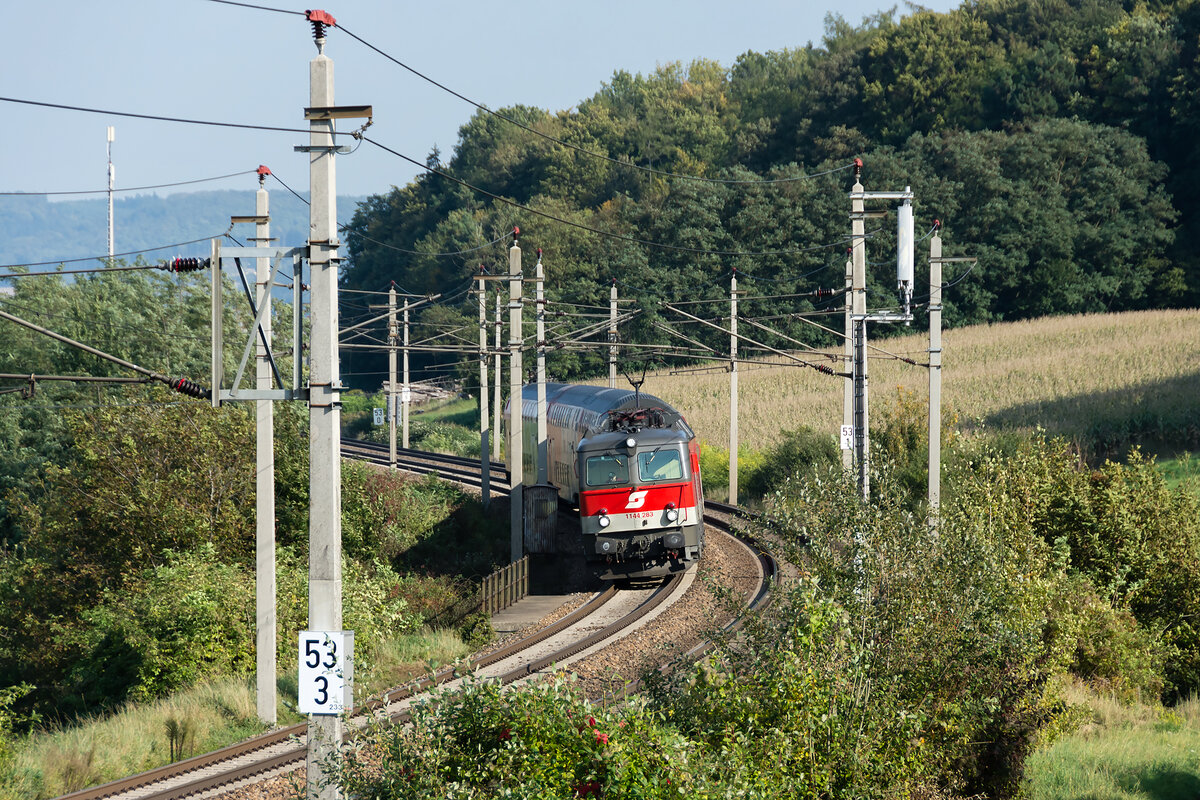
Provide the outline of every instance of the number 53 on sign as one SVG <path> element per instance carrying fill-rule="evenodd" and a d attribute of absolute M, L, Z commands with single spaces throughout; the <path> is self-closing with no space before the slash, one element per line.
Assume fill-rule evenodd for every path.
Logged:
<path fill-rule="evenodd" d="M 299 670 L 298 703 L 300 712 L 305 714 L 336 715 L 352 706 L 353 631 L 301 631 L 299 635 Z"/>

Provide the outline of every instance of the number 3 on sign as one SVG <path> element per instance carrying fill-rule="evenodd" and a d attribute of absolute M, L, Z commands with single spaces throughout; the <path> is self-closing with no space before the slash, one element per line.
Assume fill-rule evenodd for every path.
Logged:
<path fill-rule="evenodd" d="M 304 714 L 337 715 L 352 705 L 353 631 L 301 631 L 299 637 L 299 685 L 298 690 L 299 710 Z"/>

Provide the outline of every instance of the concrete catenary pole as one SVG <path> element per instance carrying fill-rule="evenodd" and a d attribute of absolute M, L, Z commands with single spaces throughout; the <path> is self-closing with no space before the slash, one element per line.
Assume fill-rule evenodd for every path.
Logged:
<path fill-rule="evenodd" d="M 478 283 L 479 351 L 480 380 L 479 385 L 480 424 L 481 494 L 482 505 L 487 509 L 490 504 L 489 431 L 488 374 L 488 365 L 487 342 L 488 337 L 486 313 L 486 283 L 481 274 Z"/>
<path fill-rule="evenodd" d="M 854 172 L 855 182 L 851 192 L 856 196 L 852 200 L 852 315 L 855 319 L 852 334 L 854 349 L 853 365 L 854 387 L 853 395 L 854 411 L 853 415 L 855 454 L 860 490 L 864 498 L 869 497 L 869 442 L 867 402 L 866 312 L 865 204 L 861 196 L 864 191 L 861 181 L 862 161 L 856 158 Z"/>
<path fill-rule="evenodd" d="M 544 270 L 541 250 L 539 247 L 535 275 L 535 290 L 537 310 L 536 326 L 537 430 L 537 484 L 542 485 L 549 483 L 548 468 L 548 432 L 546 375 L 545 364 L 546 356 L 545 321 Z"/>
<path fill-rule="evenodd" d="M 493 458 L 498 461 L 500 457 L 502 416 L 503 412 L 502 399 L 502 297 L 499 291 L 495 299 L 494 326 L 494 343 L 495 347 L 494 368 L 493 412 L 494 416 L 493 426 Z"/>
<path fill-rule="evenodd" d="M 392 469 L 396 469 L 397 459 L 397 427 L 396 422 L 399 408 L 398 403 L 399 396 L 397 390 L 397 345 L 399 340 L 396 315 L 396 291 L 393 285 L 389 288 L 388 307 L 388 370 L 387 409 L 389 436 L 389 464 Z"/>
<path fill-rule="evenodd" d="M 309 402 L 310 419 L 309 608 L 309 630 L 336 631 L 342 630 L 340 400 L 340 379 L 338 359 L 338 306 L 335 167 L 334 160 L 334 119 L 310 119 L 310 216 L 309 249 L 311 298 L 310 303 L 311 334 Z M 309 798 L 336 800 L 341 797 L 340 787 L 324 774 L 327 762 L 343 740 L 343 724 L 340 715 L 309 715 L 307 738 L 307 781 Z M 316 26 L 318 55 L 310 63 L 310 105 L 315 108 L 334 107 L 334 70 L 332 60 L 324 54 L 323 26 Z"/>
<path fill-rule="evenodd" d="M 942 294 L 942 242 L 939 233 L 935 232 L 930 243 L 929 355 L 929 410 L 928 499 L 931 524 L 936 526 L 940 508 L 941 390 L 942 349 L 941 332 Z"/>
<path fill-rule="evenodd" d="M 524 465 L 523 452 L 523 417 L 522 308 L 523 296 L 521 251 L 515 236 L 509 251 L 509 291 L 510 405 L 508 439 L 511 491 L 510 489 L 511 561 L 516 562 L 523 556 L 524 503 L 523 498 Z"/>
<path fill-rule="evenodd" d="M 853 340 L 853 326 L 852 322 L 853 304 L 853 258 L 848 258 L 845 265 L 844 332 L 844 366 L 847 376 L 844 380 L 843 413 L 842 428 L 854 428 L 854 415 Z M 849 472 L 853 467 L 854 448 L 852 440 L 850 448 L 843 446 L 841 450 L 843 471 Z"/>
<path fill-rule="evenodd" d="M 617 360 L 617 316 L 618 294 L 616 281 L 614 278 L 610 290 L 609 322 L 608 339 L 610 343 L 609 350 L 608 375 L 608 388 L 616 388 Z"/>
<path fill-rule="evenodd" d="M 256 400 L 256 691 L 258 717 L 264 723 L 273 727 L 277 721 L 276 702 L 276 583 L 275 560 L 275 486 L 273 440 L 273 401 L 268 399 Z M 266 346 L 272 341 L 271 295 L 269 285 L 271 259 L 263 257 L 256 260 L 256 304 L 263 311 L 261 328 L 262 334 L 256 345 L 256 387 L 261 390 L 272 389 L 272 375 Z M 256 202 L 256 217 L 255 245 L 265 247 L 270 244 L 269 197 L 264 185 L 265 175 L 260 173 Z"/>
<path fill-rule="evenodd" d="M 411 396 L 411 389 L 409 363 L 410 331 L 410 301 L 406 299 L 403 309 L 403 386 L 401 395 L 402 421 L 402 446 L 406 449 L 410 447 L 409 434 L 409 427 Z"/>
<path fill-rule="evenodd" d="M 738 298 L 736 268 L 731 276 L 730 303 L 730 411 L 729 498 L 728 502 L 732 505 L 738 504 L 738 365 L 737 342 L 737 302 Z"/>
<path fill-rule="evenodd" d="M 109 260 L 113 258 L 115 245 L 114 236 L 114 207 L 113 196 L 115 185 L 115 170 L 112 160 L 112 144 L 115 138 L 115 130 L 114 126 L 107 126 L 107 156 L 108 160 L 107 167 L 108 189 L 107 195 L 108 207 L 108 229 L 107 233 L 108 255 Z"/>

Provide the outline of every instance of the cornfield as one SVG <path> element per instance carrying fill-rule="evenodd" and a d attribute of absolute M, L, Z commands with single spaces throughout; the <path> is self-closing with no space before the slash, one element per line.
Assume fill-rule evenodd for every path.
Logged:
<path fill-rule="evenodd" d="M 1043 429 L 1101 450 L 1137 439 L 1195 444 L 1200 437 L 1200 309 L 1067 316 L 953 329 L 943 333 L 943 419 L 956 418 L 960 425 L 1009 430 Z M 739 366 L 739 443 L 756 450 L 774 443 L 783 431 L 803 425 L 835 435 L 842 421 L 844 381 L 807 368 L 743 361 Z M 682 410 L 701 440 L 716 447 L 728 448 L 730 376 L 720 361 L 708 372 L 648 373 L 643 389 Z M 927 332 L 892 338 L 874 338 L 869 359 L 869 402 L 873 420 L 880 407 L 894 405 L 900 392 L 925 405 L 928 398 L 928 368 L 899 361 L 899 355 L 925 365 L 929 361 Z"/>

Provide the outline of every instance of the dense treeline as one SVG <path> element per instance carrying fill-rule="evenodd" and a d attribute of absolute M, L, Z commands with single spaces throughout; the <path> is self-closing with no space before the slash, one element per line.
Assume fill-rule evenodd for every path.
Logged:
<path fill-rule="evenodd" d="M 432 174 L 361 204 L 350 226 L 348 287 L 378 289 L 393 281 L 414 292 L 449 291 L 478 270 L 504 264 L 503 245 L 459 256 L 418 256 L 403 252 L 447 253 L 481 247 L 519 224 L 524 245 L 545 250 L 551 301 L 602 305 L 612 279 L 647 312 L 621 338 L 666 341 L 651 325 L 661 300 L 727 297 L 728 275 L 736 267 L 761 294 L 788 294 L 841 285 L 852 158 L 863 157 L 867 190 L 913 188 L 919 229 L 943 220 L 949 252 L 979 255 L 979 267 L 947 296 L 946 323 L 956 325 L 1042 315 L 1194 304 L 1200 297 L 1200 261 L 1185 245 L 1200 212 L 1189 188 L 1197 168 L 1191 155 L 1197 114 L 1200 7 L 1190 1 L 1137 3 L 1109 0 L 981 0 L 944 14 L 882 12 L 856 27 L 833 15 L 821 44 L 742 56 L 729 68 L 710 61 L 667 65 L 646 76 L 619 72 L 593 96 L 558 114 L 519 105 L 498 113 L 544 136 L 482 111 L 464 125 L 449 164 L 432 152 L 428 162 L 454 177 L 546 214 L 539 217 Z M 874 303 L 893 302 L 894 216 L 868 245 Z M 585 355 L 553 354 L 551 372 L 568 378 L 596 368 Z M 683 179 L 666 173 L 740 182 L 731 184 Z M 454 317 L 440 308 L 439 324 Z"/>

